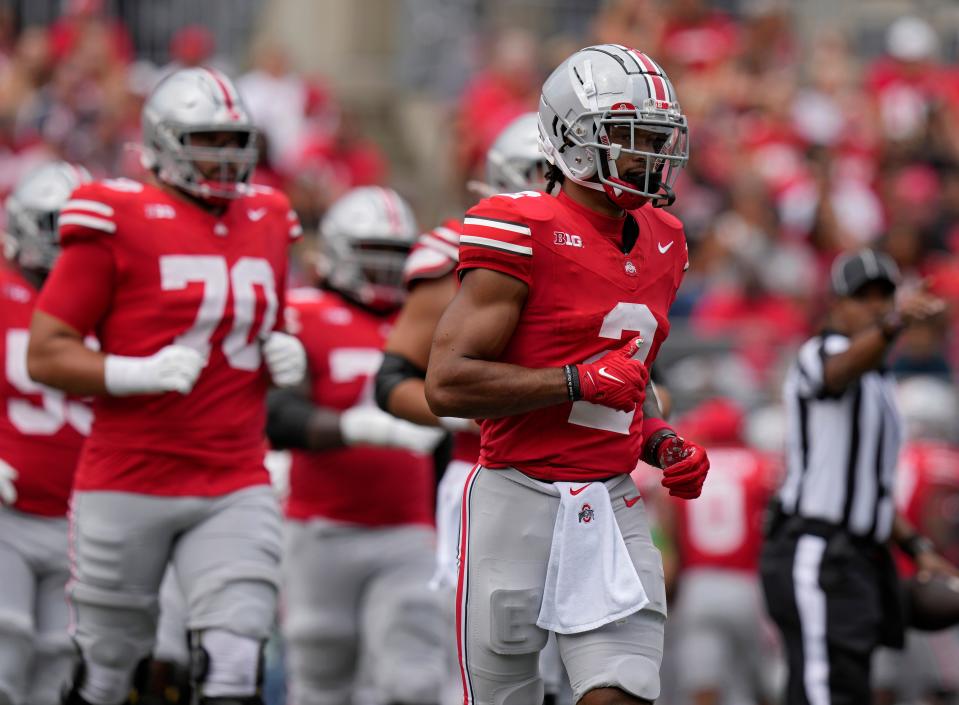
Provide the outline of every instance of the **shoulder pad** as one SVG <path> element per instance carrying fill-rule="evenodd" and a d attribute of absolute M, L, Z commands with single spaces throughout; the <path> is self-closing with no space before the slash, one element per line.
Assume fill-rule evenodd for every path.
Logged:
<path fill-rule="evenodd" d="M 658 220 L 663 225 L 671 229 L 683 231 L 684 227 L 681 221 L 675 216 L 661 208 L 655 208 L 648 204 L 641 209 L 649 217 L 654 220 Z"/>
<path fill-rule="evenodd" d="M 508 212 L 525 220 L 542 221 L 551 220 L 554 216 L 553 197 L 539 191 L 525 191 L 511 194 L 501 194 L 495 195 L 480 202 L 475 208 L 487 203 L 491 207 Z"/>

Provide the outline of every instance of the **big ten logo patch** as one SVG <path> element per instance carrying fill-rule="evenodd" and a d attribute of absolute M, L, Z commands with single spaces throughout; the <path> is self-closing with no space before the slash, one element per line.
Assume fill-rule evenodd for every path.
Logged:
<path fill-rule="evenodd" d="M 581 236 L 576 235 L 563 232 L 555 231 L 554 234 L 554 244 L 582 248 L 583 246 L 583 242 Z"/>
<path fill-rule="evenodd" d="M 590 504 L 584 503 L 581 509 L 578 513 L 578 519 L 579 523 L 590 523 L 594 518 L 595 513 Z"/>

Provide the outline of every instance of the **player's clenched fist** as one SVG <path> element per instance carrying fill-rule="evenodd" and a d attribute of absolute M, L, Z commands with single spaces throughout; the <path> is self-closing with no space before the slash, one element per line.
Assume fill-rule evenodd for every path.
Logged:
<path fill-rule="evenodd" d="M 116 396 L 162 393 L 174 391 L 185 395 L 191 391 L 201 371 L 206 363 L 205 357 L 192 348 L 181 345 L 168 345 L 153 355 L 145 357 L 133 357 L 113 355 L 107 355 L 105 362 L 105 385 L 109 394 Z"/>
<path fill-rule="evenodd" d="M 700 446 L 677 436 L 673 435 L 665 438 L 657 447 L 657 458 L 663 471 L 662 485 L 668 489 L 670 494 L 685 499 L 693 499 L 700 496 L 710 466 L 706 451 Z"/>
<path fill-rule="evenodd" d="M 262 345 L 262 352 L 273 382 L 277 387 L 290 387 L 298 385 L 304 378 L 306 370 L 306 354 L 302 343 L 294 336 L 285 333 L 273 331 Z"/>
<path fill-rule="evenodd" d="M 571 399 L 591 402 L 622 411 L 632 411 L 644 401 L 646 388 L 649 378 L 649 373 L 644 363 L 633 359 L 643 340 L 638 335 L 619 348 L 611 351 L 592 363 L 575 365 L 568 365 L 564 368 Z"/>

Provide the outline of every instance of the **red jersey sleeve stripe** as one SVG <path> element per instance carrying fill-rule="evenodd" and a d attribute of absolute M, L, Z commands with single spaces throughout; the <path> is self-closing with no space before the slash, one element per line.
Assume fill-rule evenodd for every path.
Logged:
<path fill-rule="evenodd" d="M 109 220 L 102 218 L 79 213 L 67 213 L 59 215 L 58 222 L 58 226 L 73 225 L 109 233 L 115 233 L 116 229 L 116 224 Z"/>
<path fill-rule="evenodd" d="M 489 238 L 470 235 L 463 235 L 460 239 L 461 245 L 471 245 L 500 251 L 528 257 L 532 257 L 532 247 L 513 244 Z"/>
<path fill-rule="evenodd" d="M 531 229 L 525 224 L 477 216 L 467 216 L 464 220 L 464 225 L 493 229 L 527 236 L 531 236 Z"/>
<path fill-rule="evenodd" d="M 97 201 L 85 199 L 71 199 L 66 202 L 61 210 L 61 214 L 76 210 L 89 212 L 102 216 L 114 216 L 114 209 L 110 206 L 104 203 Z"/>

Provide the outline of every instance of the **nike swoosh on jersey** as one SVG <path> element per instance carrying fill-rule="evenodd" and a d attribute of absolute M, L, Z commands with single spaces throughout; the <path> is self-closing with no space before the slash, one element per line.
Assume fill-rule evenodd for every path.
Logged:
<path fill-rule="evenodd" d="M 248 216 L 250 220 L 255 222 L 260 220 L 266 215 L 267 209 L 265 208 L 257 208 L 259 209 L 248 210 Z"/>
<path fill-rule="evenodd" d="M 628 508 L 634 506 L 641 498 L 641 494 L 631 498 L 624 497 L 624 502 Z"/>
<path fill-rule="evenodd" d="M 575 496 L 579 494 L 593 483 L 587 483 L 587 484 L 581 487 L 576 489 L 570 488 L 570 491 L 569 489 L 571 495 Z"/>
<path fill-rule="evenodd" d="M 625 382 L 611 374 L 606 371 L 607 367 L 603 367 L 598 369 L 598 374 L 601 376 L 619 383 L 621 384 L 625 384 Z"/>
<path fill-rule="evenodd" d="M 661 254 L 665 254 L 671 248 L 675 241 L 670 241 L 665 247 L 662 243 L 658 243 L 658 249 Z"/>

